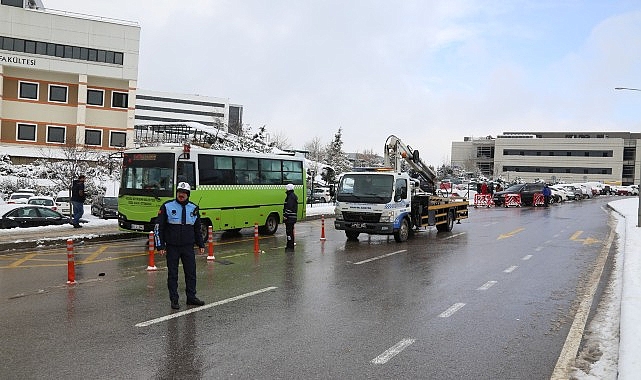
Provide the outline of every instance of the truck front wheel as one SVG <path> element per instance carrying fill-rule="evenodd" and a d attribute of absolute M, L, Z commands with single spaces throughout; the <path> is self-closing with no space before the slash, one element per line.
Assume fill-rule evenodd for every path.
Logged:
<path fill-rule="evenodd" d="M 401 221 L 401 224 L 398 230 L 394 232 L 394 237 L 397 243 L 398 242 L 405 242 L 408 238 L 410 229 L 409 226 L 408 220 L 406 218 Z"/>
<path fill-rule="evenodd" d="M 347 231 L 345 232 L 348 240 L 358 240 L 359 232 L 351 231 Z"/>

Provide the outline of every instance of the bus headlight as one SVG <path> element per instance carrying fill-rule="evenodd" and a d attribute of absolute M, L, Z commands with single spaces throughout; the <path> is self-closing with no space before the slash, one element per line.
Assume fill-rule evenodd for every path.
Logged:
<path fill-rule="evenodd" d="M 394 211 L 388 210 L 390 211 L 385 211 L 382 213 L 380 218 L 379 221 L 382 222 L 386 223 L 391 222 L 394 220 Z"/>

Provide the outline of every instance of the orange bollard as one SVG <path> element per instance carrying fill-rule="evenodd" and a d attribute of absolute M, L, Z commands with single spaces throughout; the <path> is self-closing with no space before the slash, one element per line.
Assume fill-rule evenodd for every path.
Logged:
<path fill-rule="evenodd" d="M 211 260 L 211 261 L 215 260 L 214 251 L 213 231 L 213 230 L 212 226 L 208 226 L 208 253 L 207 260 Z"/>
<path fill-rule="evenodd" d="M 155 251 L 155 239 L 154 232 L 150 230 L 149 235 L 148 251 L 149 253 L 149 261 L 148 266 L 146 270 L 149 271 L 155 271 L 158 269 L 155 265 L 155 261 L 154 257 Z"/>
<path fill-rule="evenodd" d="M 76 284 L 75 277 L 75 262 L 73 250 L 74 250 L 73 241 L 73 239 L 67 239 L 67 249 L 68 271 L 68 277 L 67 284 Z"/>
<path fill-rule="evenodd" d="M 254 254 L 259 254 L 260 252 L 259 246 L 258 229 L 258 223 L 255 223 L 254 230 Z"/>
<path fill-rule="evenodd" d="M 321 218 L 321 235 L 320 240 L 326 240 L 325 235 L 325 224 L 324 215 L 322 215 Z"/>

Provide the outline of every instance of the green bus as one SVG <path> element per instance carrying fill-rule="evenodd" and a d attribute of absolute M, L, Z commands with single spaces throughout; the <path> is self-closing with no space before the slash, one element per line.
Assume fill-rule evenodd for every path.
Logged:
<path fill-rule="evenodd" d="M 207 227 L 211 225 L 214 231 L 235 231 L 258 224 L 260 233 L 266 235 L 274 234 L 282 220 L 282 214 L 286 184 L 293 183 L 299 200 L 298 219 L 305 218 L 306 175 L 304 158 L 296 156 L 213 150 L 189 145 L 168 144 L 159 146 L 137 148 L 124 151 L 122 157 L 121 184 L 118 197 L 119 227 L 124 230 L 145 233 L 153 230 L 160 206 L 166 201 L 174 198 L 177 182 L 188 182 L 191 187 L 190 201 L 199 206 L 203 228 L 203 236 L 206 236 Z"/>

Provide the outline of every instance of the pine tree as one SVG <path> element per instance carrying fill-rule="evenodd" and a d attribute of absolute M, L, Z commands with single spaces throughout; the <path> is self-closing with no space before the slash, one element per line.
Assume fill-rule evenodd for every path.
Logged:
<path fill-rule="evenodd" d="M 334 135 L 334 140 L 328 145 L 324 163 L 333 168 L 335 176 L 352 169 L 352 165 L 343 151 L 342 128 L 339 128 L 338 132 Z M 334 182 L 335 178 L 331 178 L 330 182 Z"/>

